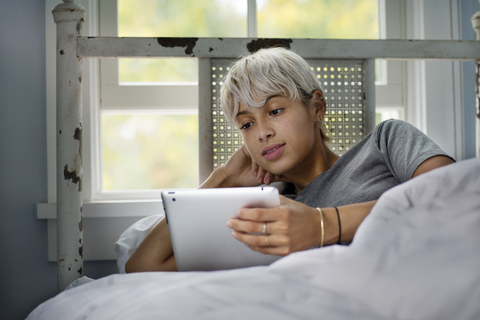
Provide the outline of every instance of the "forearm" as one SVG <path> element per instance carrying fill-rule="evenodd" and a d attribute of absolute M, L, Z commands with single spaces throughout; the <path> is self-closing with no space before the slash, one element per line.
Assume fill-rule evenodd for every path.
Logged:
<path fill-rule="evenodd" d="M 368 215 L 375 204 L 377 200 L 369 201 L 370 202 L 359 203 L 338 207 L 341 229 L 341 241 L 344 242 L 352 241 L 358 227 Z M 334 207 L 327 208 L 322 208 L 322 210 L 324 217 L 325 244 L 336 244 L 339 238 L 339 224 L 336 211 Z"/>
<path fill-rule="evenodd" d="M 142 242 L 127 262 L 125 268 L 127 273 L 133 272 L 154 271 L 175 271 L 177 270 L 167 223 L 166 224 L 166 219 L 162 219 L 152 230 Z M 212 188 L 233 187 L 232 183 L 224 173 L 224 168 L 220 167 L 213 172 L 199 188 Z"/>
<path fill-rule="evenodd" d="M 177 269 L 174 257 L 167 223 L 165 217 L 156 225 L 142 242 L 127 262 L 125 268 L 127 273 L 135 272 L 158 271 L 176 271 Z"/>
<path fill-rule="evenodd" d="M 223 166 L 214 170 L 206 180 L 201 184 L 199 188 L 220 188 L 237 187 L 233 181 L 225 174 L 225 170 Z"/>

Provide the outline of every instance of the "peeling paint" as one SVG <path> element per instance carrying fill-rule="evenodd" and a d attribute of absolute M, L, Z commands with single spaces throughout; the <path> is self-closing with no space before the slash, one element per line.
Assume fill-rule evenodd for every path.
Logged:
<path fill-rule="evenodd" d="M 81 123 L 79 128 L 78 126 L 75 130 L 73 138 L 79 142 L 78 154 L 82 157 L 82 130 Z"/>
<path fill-rule="evenodd" d="M 78 22 L 76 25 L 76 29 L 78 34 L 81 34 L 82 32 L 82 22 Z"/>
<path fill-rule="evenodd" d="M 83 269 L 81 266 L 81 268 L 76 271 L 81 275 L 83 275 Z"/>
<path fill-rule="evenodd" d="M 81 258 L 83 259 L 83 246 L 80 246 L 79 249 L 79 251 L 78 251 Z"/>
<path fill-rule="evenodd" d="M 60 50 L 60 55 L 65 55 L 65 54 L 64 50 Z"/>
<path fill-rule="evenodd" d="M 256 39 L 251 41 L 251 42 L 247 44 L 247 50 L 251 53 L 253 53 L 261 49 L 275 47 L 283 47 L 289 49 L 290 49 L 290 44 L 292 43 L 292 39 Z"/>
<path fill-rule="evenodd" d="M 80 141 L 81 139 L 82 133 L 82 129 L 78 127 L 75 130 L 73 138 L 76 140 Z"/>
<path fill-rule="evenodd" d="M 67 180 L 72 180 L 72 182 L 76 184 L 76 183 L 80 182 L 80 177 L 77 176 L 77 174 L 76 169 L 75 169 L 71 171 L 68 170 L 68 165 L 65 165 L 64 170 L 64 179 Z"/>
<path fill-rule="evenodd" d="M 476 113 L 477 121 L 479 121 L 480 119 L 480 60 L 477 60 L 476 63 L 475 67 L 476 71 L 476 76 L 475 74 L 476 79 L 475 83 L 476 83 L 475 89 L 476 99 Z M 480 137 L 477 132 L 477 139 L 480 139 Z M 480 18 L 480 14 L 477 18 L 478 19 Z M 479 152 L 478 149 L 477 152 Z"/>
<path fill-rule="evenodd" d="M 192 56 L 194 56 L 193 52 L 193 48 L 194 48 L 198 39 L 199 38 L 162 38 L 158 37 L 157 40 L 158 44 L 164 47 L 172 48 L 177 47 L 185 47 L 185 54 Z"/>
<path fill-rule="evenodd" d="M 78 79 L 80 84 L 81 82 L 82 84 L 82 77 L 79 77 Z"/>
<path fill-rule="evenodd" d="M 215 50 L 211 47 L 209 47 L 209 52 L 211 52 Z"/>
<path fill-rule="evenodd" d="M 83 218 L 79 223 L 79 231 L 83 231 Z M 79 239 L 80 241 L 81 244 L 81 239 Z"/>

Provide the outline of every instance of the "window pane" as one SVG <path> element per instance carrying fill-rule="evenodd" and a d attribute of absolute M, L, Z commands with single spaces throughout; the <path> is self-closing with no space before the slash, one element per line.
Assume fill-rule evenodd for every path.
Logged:
<path fill-rule="evenodd" d="M 257 19 L 258 33 L 259 37 L 302 38 L 325 38 L 348 39 L 378 39 L 378 15 L 377 0 L 261 0 L 257 0 Z"/>
<path fill-rule="evenodd" d="M 125 85 L 134 82 L 138 85 L 138 83 L 153 83 L 158 84 L 158 82 L 165 83 L 173 83 L 198 82 L 198 60 L 193 58 L 173 58 L 139 59 L 119 59 L 119 83 Z"/>
<path fill-rule="evenodd" d="M 163 189 L 168 188 L 193 188 L 198 187 L 198 116 L 194 114 L 147 114 L 125 115 L 103 113 L 102 118 L 103 184 L 103 190 Z"/>
<path fill-rule="evenodd" d="M 125 37 L 246 37 L 247 1 L 215 0 L 183 0 L 179 1 L 165 0 L 118 0 L 118 36 Z M 119 59 L 119 82 L 197 82 L 197 60 L 185 58 L 173 59 L 163 59 Z"/>

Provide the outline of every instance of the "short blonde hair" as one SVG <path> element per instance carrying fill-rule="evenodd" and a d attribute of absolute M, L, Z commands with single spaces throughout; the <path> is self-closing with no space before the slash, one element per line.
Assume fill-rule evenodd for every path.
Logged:
<path fill-rule="evenodd" d="M 236 119 L 240 103 L 249 108 L 259 108 L 265 104 L 267 98 L 273 95 L 280 94 L 294 101 L 301 101 L 307 109 L 316 89 L 323 93 L 323 90 L 313 71 L 306 61 L 297 54 L 287 49 L 278 47 L 278 48 L 261 49 L 255 53 L 246 56 L 234 63 L 224 80 L 221 90 L 221 104 L 224 114 L 232 125 L 237 126 Z M 322 118 L 318 123 L 323 141 L 329 140 L 326 134 Z"/>

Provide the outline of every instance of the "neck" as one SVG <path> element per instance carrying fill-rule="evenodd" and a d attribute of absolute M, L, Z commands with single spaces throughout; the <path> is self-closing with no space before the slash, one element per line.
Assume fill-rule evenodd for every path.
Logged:
<path fill-rule="evenodd" d="M 293 183 L 298 191 L 302 190 L 309 184 L 319 175 L 324 172 L 330 169 L 339 158 L 340 157 L 335 154 L 327 147 L 322 140 L 319 148 L 316 148 L 317 150 L 299 166 L 297 170 L 294 170 L 283 175 Z"/>

